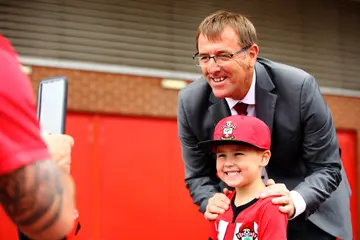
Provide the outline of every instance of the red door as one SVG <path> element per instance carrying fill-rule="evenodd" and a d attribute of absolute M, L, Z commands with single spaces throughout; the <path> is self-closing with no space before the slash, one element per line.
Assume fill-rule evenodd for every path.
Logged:
<path fill-rule="evenodd" d="M 356 133 L 352 131 L 338 130 L 337 133 L 339 144 L 342 150 L 342 159 L 344 166 L 349 182 L 352 191 L 351 202 L 351 211 L 352 219 L 353 235 L 354 235 L 353 239 L 357 239 L 358 223 L 357 215 L 358 211 L 357 204 L 358 199 L 357 198 L 357 172 L 356 149 Z"/>
<path fill-rule="evenodd" d="M 200 213 L 196 209 L 185 186 L 184 180 L 184 168 L 180 152 L 180 146 L 177 136 L 177 124 L 175 120 L 131 117 L 108 117 L 100 117 L 98 124 L 100 133 L 99 150 L 99 168 L 98 172 L 100 181 L 99 203 L 100 212 L 98 236 L 92 236 L 96 239 L 156 239 L 160 240 L 207 239 L 208 235 L 208 224 Z"/>

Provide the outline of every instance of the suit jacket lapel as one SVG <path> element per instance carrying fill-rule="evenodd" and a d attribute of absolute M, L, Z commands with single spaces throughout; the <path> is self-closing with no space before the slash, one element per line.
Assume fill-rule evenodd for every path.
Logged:
<path fill-rule="evenodd" d="M 271 92 L 275 89 L 275 87 L 268 74 L 264 67 L 258 61 L 255 66 L 256 75 L 255 98 L 256 104 L 255 106 L 256 116 L 267 124 L 270 129 L 271 133 L 272 133 L 274 115 L 275 111 L 275 107 L 277 98 L 277 95 Z"/>
<path fill-rule="evenodd" d="M 227 103 L 225 99 L 220 99 L 216 98 L 212 92 L 211 93 L 209 99 L 211 103 L 213 103 L 208 109 L 213 119 L 214 123 L 214 128 L 218 122 L 222 119 L 231 115 L 231 113 Z"/>

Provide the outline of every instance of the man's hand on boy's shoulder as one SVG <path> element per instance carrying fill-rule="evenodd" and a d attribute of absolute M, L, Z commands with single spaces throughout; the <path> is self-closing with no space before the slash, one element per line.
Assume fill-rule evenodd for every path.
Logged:
<path fill-rule="evenodd" d="M 231 192 L 226 188 L 225 188 L 223 193 L 215 193 L 213 197 L 208 200 L 208 204 L 206 208 L 206 212 L 204 213 L 204 217 L 209 221 L 215 220 L 219 216 L 218 215 L 223 213 L 229 208 L 230 204 L 230 200 L 228 196 Z"/>
<path fill-rule="evenodd" d="M 279 206 L 279 210 L 287 215 L 289 219 L 293 218 L 296 212 L 296 209 L 290 192 L 287 188 L 285 184 L 279 183 L 276 184 L 273 179 L 269 179 L 267 182 L 266 186 L 267 186 L 263 191 L 259 193 L 258 198 L 264 198 L 274 196 L 279 196 L 272 199 L 272 203 L 277 205 L 281 205 L 283 206 Z"/>

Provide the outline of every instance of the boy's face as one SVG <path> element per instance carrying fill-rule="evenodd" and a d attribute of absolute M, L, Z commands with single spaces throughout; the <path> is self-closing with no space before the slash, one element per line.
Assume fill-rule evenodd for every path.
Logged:
<path fill-rule="evenodd" d="M 270 151 L 260 150 L 254 147 L 249 146 L 235 145 L 225 145 L 217 147 L 217 159 L 216 164 L 218 175 L 228 186 L 233 187 L 240 187 L 248 184 L 252 182 L 257 178 L 261 177 L 262 168 L 266 166 L 269 160 L 270 156 Z"/>

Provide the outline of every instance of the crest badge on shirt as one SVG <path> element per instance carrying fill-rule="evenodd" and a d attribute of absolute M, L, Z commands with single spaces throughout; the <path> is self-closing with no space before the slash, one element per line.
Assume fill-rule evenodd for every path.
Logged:
<path fill-rule="evenodd" d="M 248 223 L 243 223 L 239 229 L 239 231 L 236 235 L 239 240 L 258 240 L 257 235 L 258 237 L 257 230 L 257 224 L 254 222 L 246 222 Z"/>

